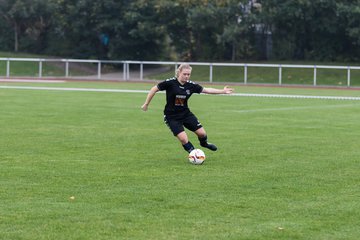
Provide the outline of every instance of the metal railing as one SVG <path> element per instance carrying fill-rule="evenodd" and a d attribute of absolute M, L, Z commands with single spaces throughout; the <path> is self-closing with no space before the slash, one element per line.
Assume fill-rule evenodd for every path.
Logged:
<path fill-rule="evenodd" d="M 53 62 L 63 63 L 65 66 L 63 77 L 68 78 L 85 78 L 106 79 L 106 75 L 102 71 L 102 66 L 107 64 L 118 65 L 122 65 L 122 72 L 118 72 L 115 78 L 119 80 L 130 80 L 135 78 L 131 76 L 132 71 L 130 66 L 135 65 L 139 66 L 138 75 L 135 79 L 144 80 L 144 65 L 153 65 L 160 66 L 158 65 L 174 66 L 174 70 L 183 62 L 163 61 L 120 61 L 98 60 L 70 59 L 56 59 L 34 58 L 0 58 L 0 62 L 5 61 L 6 63 L 5 78 L 18 77 L 15 75 L 11 75 L 11 62 L 38 62 L 37 78 L 44 78 L 43 64 L 47 62 Z M 360 70 L 360 66 L 341 66 L 319 65 L 306 65 L 284 64 L 266 64 L 244 63 L 220 63 L 198 62 L 187 62 L 191 65 L 198 66 L 209 66 L 209 82 L 214 82 L 214 67 L 239 67 L 243 68 L 243 83 L 248 84 L 248 67 L 274 68 L 278 68 L 278 74 L 277 85 L 283 85 L 283 69 L 290 68 L 313 69 L 313 74 L 312 85 L 317 87 L 318 83 L 317 74 L 318 69 L 329 69 L 346 70 L 346 86 L 349 87 L 352 85 L 351 78 L 351 70 Z M 80 76 L 70 76 L 70 65 L 75 63 L 89 63 L 97 66 L 96 74 L 92 75 L 79 77 Z M 0 73 L 1 75 L 1 68 Z"/>

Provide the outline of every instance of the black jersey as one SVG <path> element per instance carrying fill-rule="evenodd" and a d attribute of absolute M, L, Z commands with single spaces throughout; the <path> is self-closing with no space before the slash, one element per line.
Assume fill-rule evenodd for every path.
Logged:
<path fill-rule="evenodd" d="M 157 85 L 158 89 L 161 91 L 166 90 L 166 103 L 164 111 L 164 115 L 173 115 L 185 113 L 190 111 L 187 102 L 190 97 L 193 93 L 201 93 L 203 89 L 202 86 L 191 81 L 187 82 L 182 86 L 175 76 L 162 82 Z"/>

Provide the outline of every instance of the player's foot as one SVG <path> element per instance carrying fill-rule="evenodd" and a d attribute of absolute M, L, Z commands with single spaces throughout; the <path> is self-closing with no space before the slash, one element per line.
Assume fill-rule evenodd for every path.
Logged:
<path fill-rule="evenodd" d="M 201 144 L 201 146 L 209 149 L 213 151 L 216 151 L 217 149 L 217 148 L 214 144 L 210 143 L 203 143 L 205 144 Z"/>

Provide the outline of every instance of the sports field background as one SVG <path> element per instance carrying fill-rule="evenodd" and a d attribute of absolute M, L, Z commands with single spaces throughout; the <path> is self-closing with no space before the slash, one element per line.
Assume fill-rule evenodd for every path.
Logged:
<path fill-rule="evenodd" d="M 1 83 L 0 85 L 0 183 L 0 239 L 358 239 L 360 232 L 358 225 L 360 203 L 359 176 L 360 100 L 348 100 L 195 95 L 190 100 L 190 106 L 208 132 L 209 140 L 220 148 L 216 153 L 205 150 L 207 157 L 205 165 L 195 166 L 188 163 L 186 153 L 164 124 L 162 112 L 166 95 L 158 93 L 154 98 L 148 112 L 141 112 L 140 107 L 146 98 L 146 93 L 101 92 L 1 88 L 5 86 L 148 90 L 154 83 L 145 84 L 86 82 L 42 83 Z M 280 94 L 319 96 L 347 96 L 360 97 L 360 90 L 258 87 L 235 86 L 237 93 Z M 190 133 L 190 140 L 199 148 L 198 140 Z"/>

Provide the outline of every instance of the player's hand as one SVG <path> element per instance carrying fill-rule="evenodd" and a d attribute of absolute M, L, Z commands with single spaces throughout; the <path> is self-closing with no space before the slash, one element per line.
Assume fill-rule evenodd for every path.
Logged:
<path fill-rule="evenodd" d="M 148 109 L 148 104 L 143 104 L 141 108 L 143 111 L 147 111 Z"/>
<path fill-rule="evenodd" d="M 234 92 L 234 89 L 232 88 L 227 87 L 229 86 L 225 86 L 224 89 L 224 93 L 226 94 L 230 94 Z"/>

